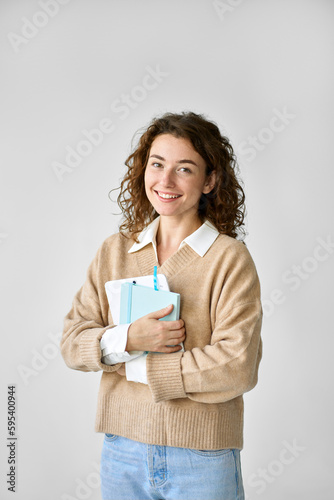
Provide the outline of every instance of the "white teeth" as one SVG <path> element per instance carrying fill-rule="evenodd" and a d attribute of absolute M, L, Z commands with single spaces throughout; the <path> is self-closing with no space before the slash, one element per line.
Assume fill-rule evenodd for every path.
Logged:
<path fill-rule="evenodd" d="M 169 199 L 173 198 L 177 198 L 181 195 L 170 195 L 158 192 L 159 196 L 163 198 Z"/>

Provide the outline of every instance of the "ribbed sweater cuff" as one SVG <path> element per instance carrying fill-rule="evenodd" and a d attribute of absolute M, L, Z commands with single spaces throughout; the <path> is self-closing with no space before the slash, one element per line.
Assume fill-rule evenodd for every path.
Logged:
<path fill-rule="evenodd" d="M 87 330 L 80 340 L 80 355 L 85 366 L 91 371 L 97 371 L 102 370 L 110 372 L 117 370 L 121 365 L 121 363 L 109 366 L 104 364 L 101 360 L 102 354 L 100 346 L 100 340 L 105 332 L 109 327 L 105 328 Z"/>
<path fill-rule="evenodd" d="M 183 383 L 181 373 L 181 361 L 182 353 L 165 354 L 151 353 L 147 355 L 147 374 L 148 382 L 154 402 L 158 402 L 166 400 L 185 398 L 186 394 L 184 391 Z"/>

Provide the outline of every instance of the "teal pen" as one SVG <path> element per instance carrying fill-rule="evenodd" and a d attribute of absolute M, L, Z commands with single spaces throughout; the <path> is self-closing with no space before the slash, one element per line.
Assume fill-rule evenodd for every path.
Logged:
<path fill-rule="evenodd" d="M 157 266 L 154 266 L 154 272 L 153 276 L 154 284 L 154 288 L 157 292 L 159 289 L 158 285 L 157 272 Z"/>

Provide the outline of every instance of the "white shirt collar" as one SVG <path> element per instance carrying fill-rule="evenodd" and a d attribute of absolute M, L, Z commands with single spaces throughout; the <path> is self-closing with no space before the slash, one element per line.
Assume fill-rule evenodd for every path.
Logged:
<path fill-rule="evenodd" d="M 212 223 L 207 220 L 194 232 L 182 241 L 179 248 L 184 244 L 188 244 L 199 256 L 203 257 L 216 239 L 219 233 Z M 138 235 L 139 243 L 134 243 L 132 247 L 129 249 L 128 253 L 133 253 L 152 243 L 157 258 L 156 243 L 156 236 L 160 220 L 160 216 L 157 217 Z"/>

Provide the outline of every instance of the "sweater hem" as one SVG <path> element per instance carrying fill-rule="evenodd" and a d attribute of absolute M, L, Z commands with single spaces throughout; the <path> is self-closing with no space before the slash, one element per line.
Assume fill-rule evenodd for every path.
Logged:
<path fill-rule="evenodd" d="M 163 403 L 140 402 L 121 397 L 103 395 L 99 400 L 95 428 L 96 432 L 108 433 L 117 435 L 140 442 L 153 445 L 168 446 L 196 449 L 214 450 L 228 448 L 243 449 L 243 410 L 239 409 L 226 410 L 219 412 L 194 409 L 184 409 L 180 407 L 170 407 Z"/>

